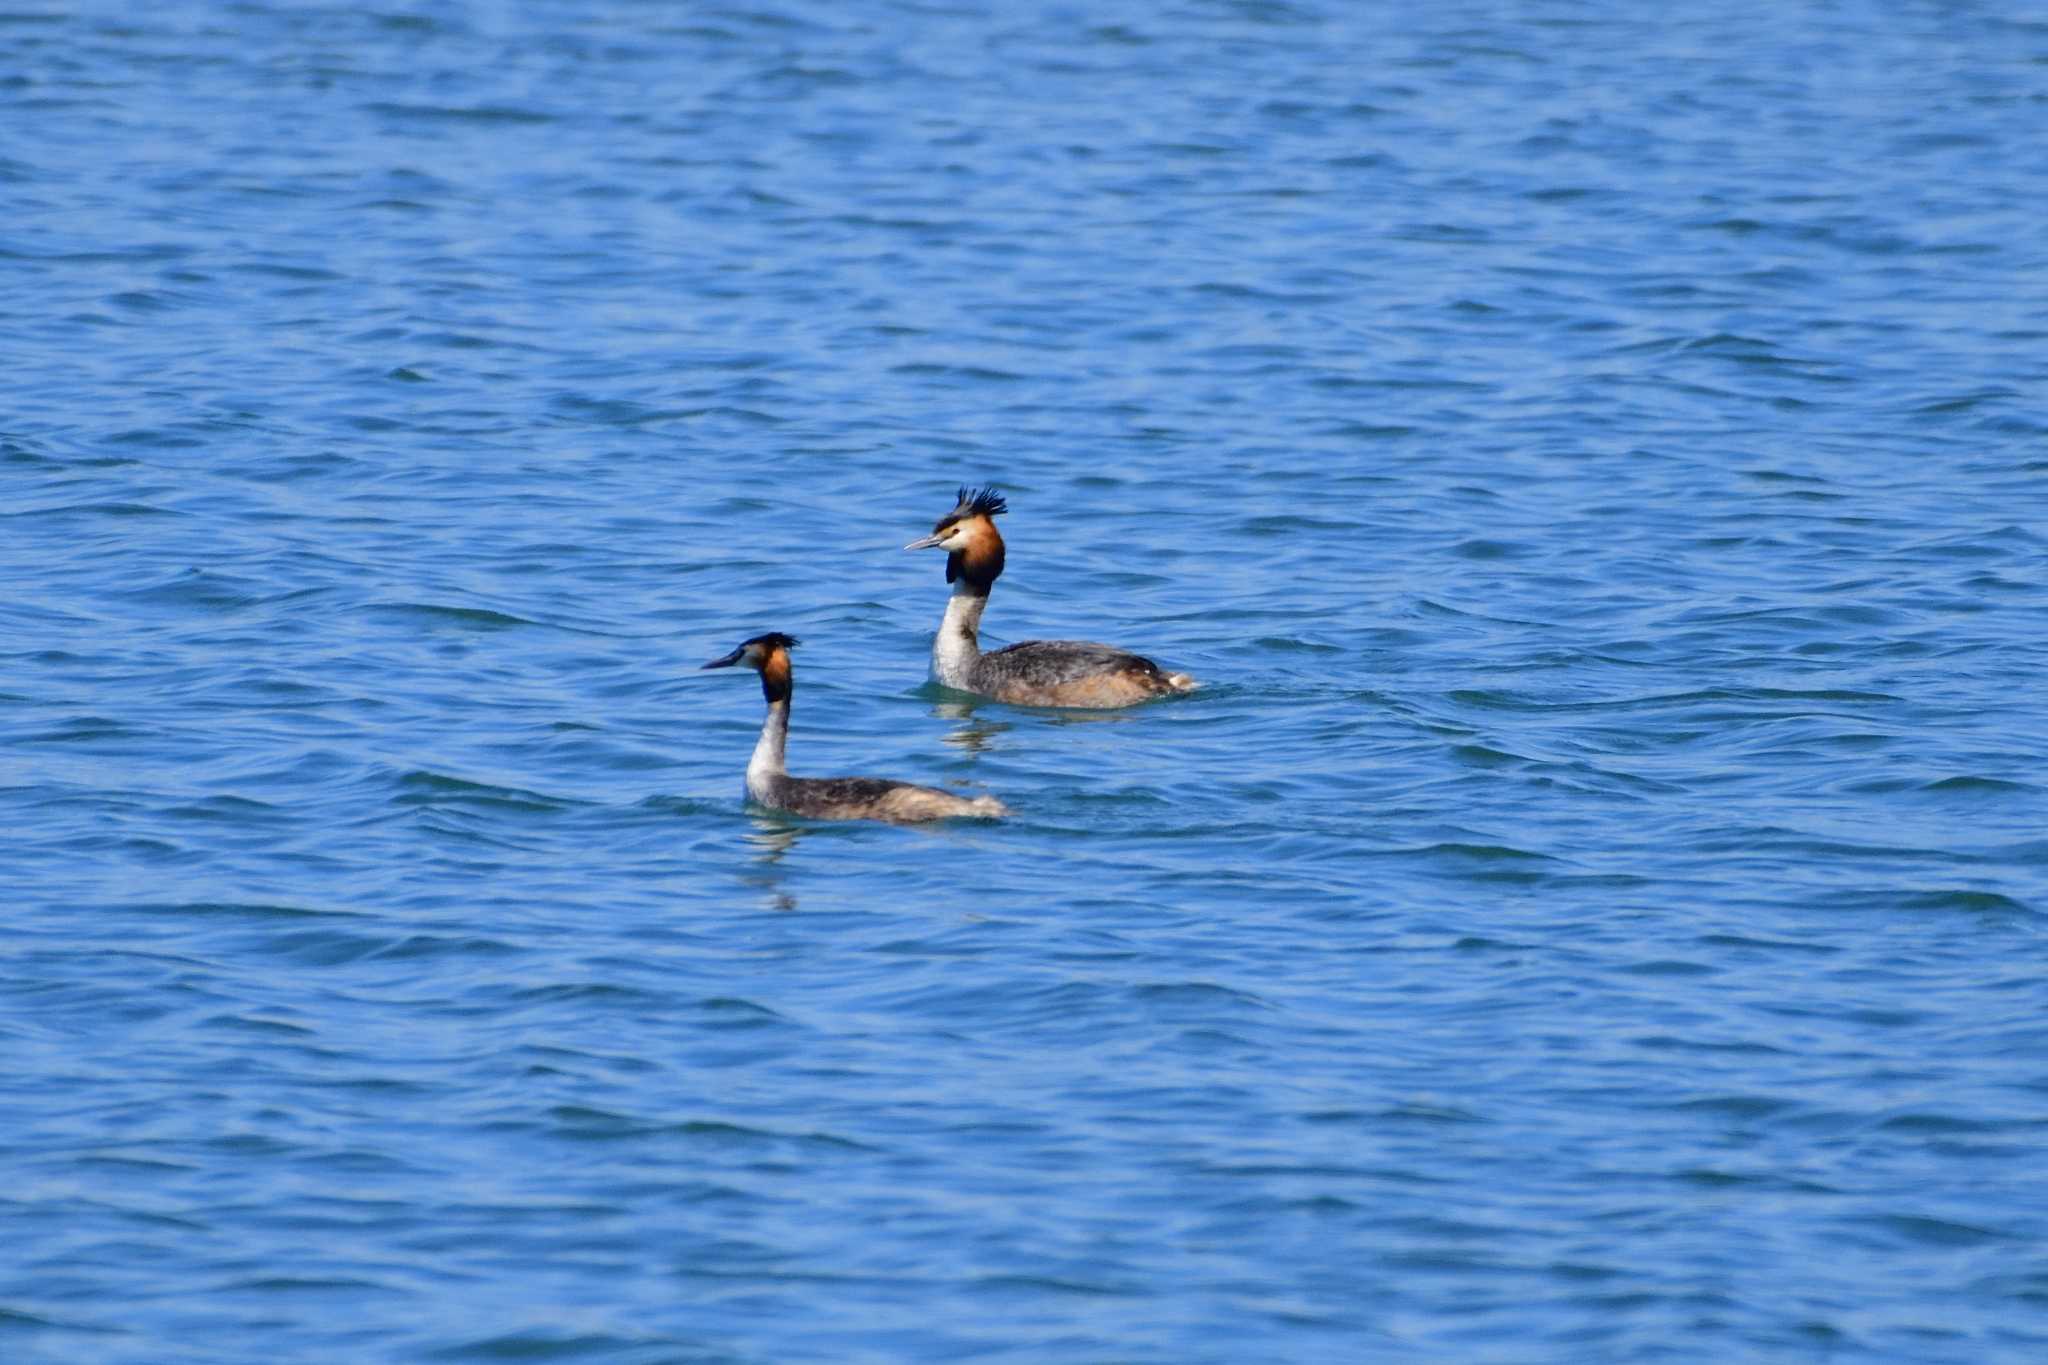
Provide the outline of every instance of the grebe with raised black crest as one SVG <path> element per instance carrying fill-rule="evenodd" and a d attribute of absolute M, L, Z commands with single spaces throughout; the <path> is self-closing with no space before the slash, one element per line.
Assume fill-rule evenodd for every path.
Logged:
<path fill-rule="evenodd" d="M 1013 704 L 1051 707 L 1116 708 L 1162 696 L 1194 691 L 1198 684 L 1185 673 L 1167 672 L 1151 659 L 1106 645 L 1066 640 L 1020 642 L 985 654 L 979 649 L 978 628 L 991 588 L 1004 567 L 1006 546 L 992 519 L 1008 511 L 1006 500 L 991 486 L 975 490 L 960 488 L 956 507 L 936 523 L 932 534 L 911 542 L 905 549 L 941 548 L 948 552 L 946 577 L 954 587 L 932 649 L 932 675 L 940 684 Z"/>

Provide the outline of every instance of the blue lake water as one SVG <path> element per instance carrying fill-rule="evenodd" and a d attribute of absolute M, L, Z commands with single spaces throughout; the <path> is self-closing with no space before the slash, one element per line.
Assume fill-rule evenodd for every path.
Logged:
<path fill-rule="evenodd" d="M 605 0 L 578 6 L 43 6 L 0 15 L 0 889 L 0 1356 L 10 1361 L 477 1360 L 670 1361 L 2040 1360 L 2048 1346 L 2048 158 L 2048 25 L 2000 6 L 1206 3 L 985 7 L 788 1 L 711 8 Z M 1194 697 L 1103 715 L 966 702 L 925 682 L 942 564 L 899 549 L 983 479 L 1009 495 L 1009 557 L 986 637 L 1105 639 L 1201 677 Z M 999 794 L 1015 818 L 931 829 L 786 823 L 742 806 L 759 689 L 696 665 L 767 629 L 799 634 L 792 770 L 885 775 Z"/>

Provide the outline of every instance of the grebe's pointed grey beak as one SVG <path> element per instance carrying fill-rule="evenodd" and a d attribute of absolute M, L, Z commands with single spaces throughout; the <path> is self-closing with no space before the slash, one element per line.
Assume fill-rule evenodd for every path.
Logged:
<path fill-rule="evenodd" d="M 745 653 L 745 646 L 741 646 L 725 657 L 709 662 L 701 666 L 700 671 L 728 667 L 737 664 Z"/>
<path fill-rule="evenodd" d="M 937 547 L 941 544 L 944 537 L 940 534 L 933 534 L 918 539 L 904 546 L 904 550 L 914 550 Z"/>

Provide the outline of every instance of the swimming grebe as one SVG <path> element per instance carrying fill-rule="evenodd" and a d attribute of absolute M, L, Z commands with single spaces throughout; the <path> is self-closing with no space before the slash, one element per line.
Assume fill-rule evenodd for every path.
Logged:
<path fill-rule="evenodd" d="M 1009 813 L 994 797 L 963 798 L 937 789 L 883 779 L 853 777 L 833 778 L 800 778 L 787 775 L 784 764 L 793 682 L 789 651 L 800 642 L 782 633 L 769 633 L 745 641 L 729 655 L 702 666 L 708 670 L 740 664 L 759 671 L 769 710 L 746 774 L 746 793 L 758 804 L 814 819 L 871 819 L 903 823 L 965 816 L 995 818 Z"/>
<path fill-rule="evenodd" d="M 1004 567 L 1005 546 L 992 518 L 1007 512 L 1006 500 L 990 486 L 979 490 L 959 489 L 957 506 L 938 521 L 932 534 L 909 543 L 905 549 L 941 548 L 948 552 L 946 577 L 954 589 L 933 645 L 932 674 L 943 685 L 1019 705 L 1084 708 L 1117 708 L 1159 696 L 1192 691 L 1198 685 L 1187 674 L 1166 672 L 1150 659 L 1102 644 L 1071 641 L 1026 641 L 984 654 L 978 646 L 978 628 L 991 588 Z"/>

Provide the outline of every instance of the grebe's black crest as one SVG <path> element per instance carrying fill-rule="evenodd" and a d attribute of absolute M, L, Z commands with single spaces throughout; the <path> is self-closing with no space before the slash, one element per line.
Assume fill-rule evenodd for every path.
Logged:
<path fill-rule="evenodd" d="M 964 486 L 958 490 L 956 507 L 935 522 L 933 532 L 906 545 L 905 550 L 947 548 L 948 554 L 946 578 L 949 584 L 964 578 L 983 596 L 1002 571 L 1004 553 L 1001 535 L 995 530 L 992 518 L 1007 512 L 1007 501 L 991 484 L 977 489 Z"/>
<path fill-rule="evenodd" d="M 779 649 L 788 650 L 799 646 L 801 642 L 797 637 L 777 632 L 771 632 L 753 638 L 745 642 L 742 648 L 748 645 L 759 645 L 766 649 Z"/>
<path fill-rule="evenodd" d="M 995 516 L 1007 513 L 1006 499 L 991 485 L 976 489 L 963 486 L 958 490 L 958 505 L 949 520 L 962 518 L 972 515 Z"/>

